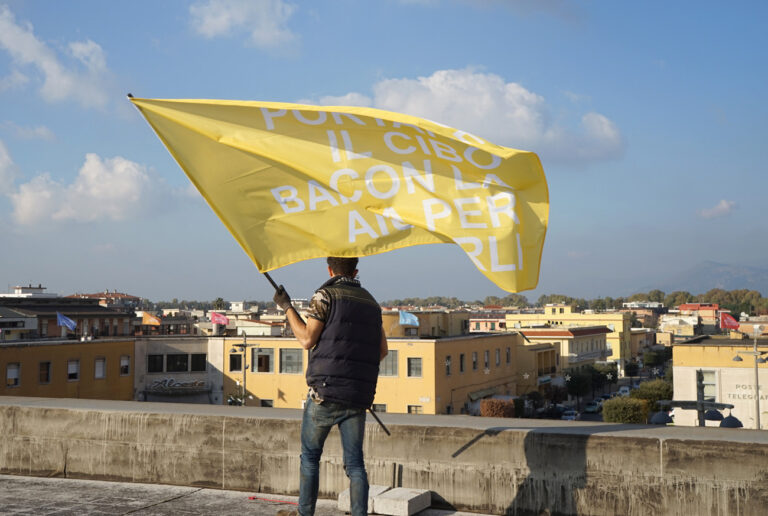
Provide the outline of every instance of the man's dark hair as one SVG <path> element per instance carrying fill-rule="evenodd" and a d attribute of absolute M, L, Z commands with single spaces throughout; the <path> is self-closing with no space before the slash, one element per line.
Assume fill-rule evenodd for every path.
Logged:
<path fill-rule="evenodd" d="M 340 275 L 352 278 L 357 267 L 358 263 L 358 258 L 356 257 L 349 258 L 339 257 L 327 257 L 327 263 L 335 275 Z"/>

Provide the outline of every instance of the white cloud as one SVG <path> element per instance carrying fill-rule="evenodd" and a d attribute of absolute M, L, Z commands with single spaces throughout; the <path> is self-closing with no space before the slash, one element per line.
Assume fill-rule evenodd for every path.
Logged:
<path fill-rule="evenodd" d="M 42 174 L 19 186 L 18 191 L 10 195 L 14 208 L 13 216 L 19 224 L 30 225 L 53 221 L 67 221 L 88 222 L 106 219 L 113 220 L 123 220 L 147 207 L 155 189 L 145 166 L 120 157 L 104 159 L 95 154 L 87 154 L 85 162 L 81 168 L 77 177 L 72 184 L 65 185 L 52 180 L 49 174 Z"/>
<path fill-rule="evenodd" d="M 585 113 L 571 128 L 552 120 L 546 99 L 515 82 L 507 82 L 497 75 L 466 70 L 438 70 L 430 76 L 413 79 L 385 79 L 373 86 L 373 99 L 354 92 L 340 97 L 323 97 L 320 103 L 327 105 L 349 100 L 354 105 L 369 105 L 379 108 L 427 118 L 486 138 L 494 143 L 537 152 L 545 159 L 572 163 L 610 159 L 620 156 L 624 149 L 623 139 L 617 125 L 601 113 Z"/>
<path fill-rule="evenodd" d="M 10 75 L 0 78 L 0 92 L 20 87 L 24 85 L 29 82 L 29 78 L 18 70 L 13 70 Z"/>
<path fill-rule="evenodd" d="M 16 174 L 16 168 L 6 147 L 0 139 L 0 193 L 5 193 L 12 190 Z"/>
<path fill-rule="evenodd" d="M 710 219 L 725 216 L 731 213 L 737 206 L 736 202 L 723 199 L 724 200 L 720 200 L 718 204 L 711 208 L 699 210 L 698 215 L 705 219 Z"/>
<path fill-rule="evenodd" d="M 57 102 L 72 99 L 87 107 L 91 106 L 102 107 L 106 105 L 108 97 L 105 86 L 108 81 L 108 74 L 104 52 L 98 44 L 92 41 L 70 43 L 68 49 L 72 58 L 79 62 L 80 66 L 67 67 L 60 60 L 56 53 L 43 42 L 35 36 L 33 26 L 28 23 L 22 25 L 17 23 L 13 14 L 7 6 L 0 6 L 0 48 L 5 49 L 18 67 L 29 66 L 36 68 L 43 78 L 43 82 L 40 88 L 40 94 L 47 102 Z M 21 78 L 16 76 L 15 82 Z"/>
<path fill-rule="evenodd" d="M 207 0 L 190 6 L 193 30 L 208 39 L 221 36 L 227 36 L 240 31 L 247 31 L 250 35 L 250 40 L 255 46 L 265 49 L 276 48 L 292 42 L 296 39 L 296 35 L 287 27 L 287 22 L 295 11 L 296 7 L 281 0 Z"/>
<path fill-rule="evenodd" d="M 10 121 L 6 121 L 3 125 L 12 130 L 15 135 L 19 138 L 27 140 L 41 140 L 52 141 L 56 139 L 55 135 L 47 126 L 22 127 Z"/>
<path fill-rule="evenodd" d="M 372 102 L 370 98 L 361 94 L 352 92 L 342 96 L 325 96 L 320 99 L 320 104 L 330 106 L 334 105 L 341 106 L 351 106 L 370 107 Z"/>

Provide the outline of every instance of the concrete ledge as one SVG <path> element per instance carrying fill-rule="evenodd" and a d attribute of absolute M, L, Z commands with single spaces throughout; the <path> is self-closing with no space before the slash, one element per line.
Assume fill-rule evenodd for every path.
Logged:
<path fill-rule="evenodd" d="M 377 514 L 395 516 L 410 516 L 430 507 L 431 501 L 431 492 L 424 490 L 398 487 L 387 491 L 379 495 L 374 498 L 374 513 Z"/>
<path fill-rule="evenodd" d="M 481 418 L 462 416 L 414 416 L 382 414 L 393 436 L 387 437 L 373 420 L 367 424 L 365 442 L 366 463 L 371 484 L 429 490 L 435 500 L 454 509 L 499 514 L 536 514 L 543 513 L 607 515 L 764 514 L 768 501 L 768 431 L 709 428 L 657 427 L 578 422 Z M 51 476 L 204 487 L 293 495 L 298 493 L 300 410 L 151 403 L 0 397 L 0 473 L 33 476 Z M 321 464 L 320 497 L 334 499 L 348 487 L 338 432 L 331 432 Z"/>
<path fill-rule="evenodd" d="M 374 513 L 374 498 L 391 489 L 389 486 L 375 485 L 369 485 L 369 491 L 367 509 L 368 513 Z M 350 489 L 348 488 L 340 493 L 338 499 L 338 510 L 345 512 L 350 512 L 351 510 Z"/>

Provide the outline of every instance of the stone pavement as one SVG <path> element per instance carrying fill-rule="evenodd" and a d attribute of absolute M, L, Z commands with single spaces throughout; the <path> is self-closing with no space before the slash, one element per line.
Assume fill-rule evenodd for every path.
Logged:
<path fill-rule="evenodd" d="M 296 510 L 297 497 L 177 486 L 53 478 L 43 478 L 0 475 L 0 515 L 129 515 L 223 515 L 274 515 L 281 509 Z M 336 516 L 345 514 L 337 509 L 337 502 L 333 500 L 318 500 L 316 516 Z M 470 513 L 428 509 L 419 513 L 420 516 L 466 515 Z"/>

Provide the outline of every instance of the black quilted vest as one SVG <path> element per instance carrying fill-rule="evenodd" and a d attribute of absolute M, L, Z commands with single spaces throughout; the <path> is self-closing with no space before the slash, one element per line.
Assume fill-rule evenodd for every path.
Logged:
<path fill-rule="evenodd" d="M 307 383 L 315 388 L 323 399 L 362 408 L 370 407 L 374 399 L 379 370 L 382 324 L 381 309 L 369 292 L 360 286 L 359 282 L 337 275 L 317 290 L 325 290 L 330 296 L 330 311 L 316 346 L 310 353 L 307 371 Z"/>

